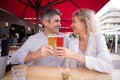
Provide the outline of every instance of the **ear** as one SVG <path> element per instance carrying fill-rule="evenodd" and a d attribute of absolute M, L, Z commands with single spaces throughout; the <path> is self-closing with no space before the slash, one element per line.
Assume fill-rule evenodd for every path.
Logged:
<path fill-rule="evenodd" d="M 44 20 L 43 23 L 46 27 L 47 26 L 49 22 L 47 21 L 49 20 Z"/>

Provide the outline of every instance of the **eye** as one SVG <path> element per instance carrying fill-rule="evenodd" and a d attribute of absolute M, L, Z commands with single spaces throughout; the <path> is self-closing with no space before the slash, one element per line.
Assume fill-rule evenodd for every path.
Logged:
<path fill-rule="evenodd" d="M 72 22 L 73 23 L 75 23 L 74 19 Z"/>
<path fill-rule="evenodd" d="M 60 22 L 60 20 L 55 20 L 55 22 Z"/>

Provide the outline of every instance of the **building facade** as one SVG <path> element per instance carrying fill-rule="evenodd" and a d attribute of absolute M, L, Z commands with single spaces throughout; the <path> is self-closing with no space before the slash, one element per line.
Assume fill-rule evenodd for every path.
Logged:
<path fill-rule="evenodd" d="M 109 35 L 110 31 L 112 35 L 115 31 L 119 31 L 117 32 L 120 33 L 120 9 L 114 8 L 109 8 L 105 13 L 98 18 L 99 20 L 100 26 L 100 30 L 101 28 L 102 32 L 108 32 Z"/>
<path fill-rule="evenodd" d="M 115 40 L 115 44 L 112 46 L 115 46 L 115 48 L 114 52 L 117 53 L 118 53 L 118 42 L 120 38 L 119 39 L 120 31 L 120 9 L 116 8 L 110 8 L 106 10 L 102 15 L 98 17 L 98 22 L 99 20 L 100 27 L 99 27 L 102 33 L 106 35 L 114 35 Z"/>

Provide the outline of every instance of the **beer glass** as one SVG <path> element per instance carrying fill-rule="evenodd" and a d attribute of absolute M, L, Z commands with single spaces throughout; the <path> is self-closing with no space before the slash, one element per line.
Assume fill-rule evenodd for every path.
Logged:
<path fill-rule="evenodd" d="M 48 45 L 50 45 L 54 48 L 55 48 L 56 38 L 57 37 L 53 34 L 49 34 L 51 35 L 48 35 Z"/>
<path fill-rule="evenodd" d="M 64 45 L 64 36 L 60 35 L 57 35 L 56 38 L 56 47 L 63 47 Z"/>

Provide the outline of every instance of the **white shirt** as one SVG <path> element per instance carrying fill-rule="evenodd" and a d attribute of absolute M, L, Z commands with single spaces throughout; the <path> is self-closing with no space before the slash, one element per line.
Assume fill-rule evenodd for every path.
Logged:
<path fill-rule="evenodd" d="M 90 36 L 89 37 L 87 48 L 88 49 L 84 52 L 86 53 L 82 53 L 79 49 L 77 53 L 80 54 L 86 55 L 85 56 L 85 65 L 84 65 L 79 62 L 77 62 L 76 67 L 86 67 L 91 70 L 95 70 L 101 72 L 110 73 L 112 70 L 113 66 L 110 54 L 106 45 L 105 39 L 103 35 L 99 33 L 95 33 L 97 34 L 94 34 Z M 70 44 L 76 43 L 75 42 L 75 40 L 71 41 L 70 40 Z M 74 63 L 74 67 L 76 62 L 74 61 L 73 65 Z M 77 46 L 78 48 L 78 45 Z"/>
<path fill-rule="evenodd" d="M 33 52 L 40 48 L 42 46 L 49 43 L 48 42 L 47 36 L 45 36 L 43 32 L 39 32 L 41 33 L 38 33 L 29 37 L 28 39 L 24 44 L 23 46 L 22 44 L 22 47 L 12 54 L 11 63 L 12 64 L 24 64 L 24 62 L 25 58 L 28 53 Z M 64 61 L 64 59 L 62 58 L 56 58 L 56 56 L 48 56 L 48 57 L 35 60 L 29 63 L 26 64 L 30 64 L 37 65 L 50 66 L 63 65 Z M 67 47 L 67 46 L 69 42 L 67 41 L 70 41 L 66 39 L 68 39 L 67 36 L 64 35 L 64 46 Z"/>

